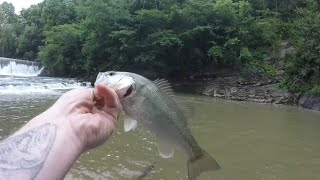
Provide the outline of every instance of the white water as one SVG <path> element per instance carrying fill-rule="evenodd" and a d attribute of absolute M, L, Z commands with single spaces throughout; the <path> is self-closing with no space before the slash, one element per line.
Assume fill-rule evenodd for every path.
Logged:
<path fill-rule="evenodd" d="M 75 79 L 67 78 L 63 78 L 41 77 L 24 77 L 4 76 L 0 76 L 0 95 L 11 94 L 60 94 L 64 92 L 67 90 L 77 88 L 84 88 L 89 86 L 89 83 L 85 82 L 80 82 Z"/>
<path fill-rule="evenodd" d="M 44 69 L 39 63 L 28 61 L 6 58 L 0 57 L 0 95 L 8 95 L 12 94 L 16 95 L 35 94 L 60 94 L 70 89 L 85 87 L 89 87 L 89 83 L 85 82 L 80 82 L 75 79 L 67 78 L 40 77 L 38 77 Z"/>
<path fill-rule="evenodd" d="M 41 67 L 40 63 L 29 61 L 20 60 L 8 58 L 0 57 L 0 75 L 15 76 L 24 76 L 22 77 L 31 76 L 36 76 L 40 75 L 44 68 L 45 67 Z"/>

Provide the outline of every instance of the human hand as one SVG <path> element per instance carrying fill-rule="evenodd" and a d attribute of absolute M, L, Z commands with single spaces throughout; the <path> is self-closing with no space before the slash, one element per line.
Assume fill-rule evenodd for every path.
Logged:
<path fill-rule="evenodd" d="M 9 168 L 5 169 L 0 169 L 0 180 L 3 176 L 6 179 L 46 179 L 50 180 L 59 179 L 63 179 L 69 170 L 82 153 L 88 150 L 96 147 L 104 143 L 111 135 L 115 127 L 116 122 L 121 109 L 121 105 L 117 95 L 113 90 L 103 85 L 99 85 L 94 88 L 82 89 L 78 89 L 70 91 L 61 96 L 58 101 L 47 110 L 31 120 L 3 143 L 0 149 L 6 149 L 6 153 L 10 154 L 3 163 L 15 164 L 19 168 L 14 170 Z M 30 167 L 26 165 L 25 158 L 31 161 Z"/>
<path fill-rule="evenodd" d="M 74 134 L 76 142 L 78 140 L 82 148 L 82 152 L 96 147 L 102 144 L 110 137 L 112 133 L 115 128 L 115 124 L 117 120 L 119 114 L 121 110 L 121 105 L 117 95 L 114 90 L 104 85 L 99 85 L 93 89 L 76 89 L 68 92 L 61 96 L 57 102 L 50 108 L 49 112 L 53 114 L 57 114 L 66 122 L 61 122 L 70 126 Z"/>
<path fill-rule="evenodd" d="M 114 90 L 104 85 L 99 85 L 94 88 L 80 89 L 75 89 L 68 92 L 61 96 L 54 105 L 52 105 L 49 109 L 33 119 L 18 132 L 20 133 L 45 123 L 51 123 L 57 125 L 57 132 L 58 136 L 63 138 L 66 143 L 71 143 L 74 148 L 81 153 L 88 150 L 96 147 L 104 143 L 111 135 L 115 127 L 118 116 L 122 108 L 118 97 Z"/>

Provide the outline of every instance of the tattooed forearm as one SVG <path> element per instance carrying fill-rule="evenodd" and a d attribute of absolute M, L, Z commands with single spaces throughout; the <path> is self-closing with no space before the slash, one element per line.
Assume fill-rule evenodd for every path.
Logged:
<path fill-rule="evenodd" d="M 51 148 L 55 138 L 56 130 L 56 126 L 52 124 L 47 123 L 37 128 L 35 128 L 24 133 L 7 139 L 0 143 L 0 179 L 33 179 L 37 174 L 41 168 Z"/>

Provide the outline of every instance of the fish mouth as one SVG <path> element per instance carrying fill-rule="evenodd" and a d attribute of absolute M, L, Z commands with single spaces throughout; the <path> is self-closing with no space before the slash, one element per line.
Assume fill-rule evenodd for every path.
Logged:
<path fill-rule="evenodd" d="M 123 97 L 125 97 L 123 98 L 127 97 L 132 94 L 133 90 L 134 89 L 132 85 L 127 89 L 127 90 Z"/>

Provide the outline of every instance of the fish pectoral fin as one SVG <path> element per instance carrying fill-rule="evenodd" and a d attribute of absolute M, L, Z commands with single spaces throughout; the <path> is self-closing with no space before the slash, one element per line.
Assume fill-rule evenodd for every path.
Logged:
<path fill-rule="evenodd" d="M 137 121 L 131 118 L 128 118 L 124 119 L 124 130 L 125 132 L 129 132 L 130 130 L 134 130 L 137 126 Z"/>
<path fill-rule="evenodd" d="M 159 138 L 158 139 L 158 149 L 159 153 L 162 158 L 170 158 L 172 157 L 174 153 L 174 149 L 173 145 L 166 141 Z"/>

